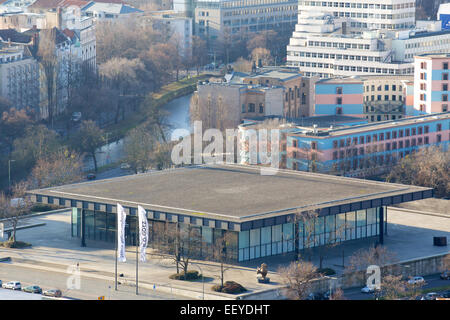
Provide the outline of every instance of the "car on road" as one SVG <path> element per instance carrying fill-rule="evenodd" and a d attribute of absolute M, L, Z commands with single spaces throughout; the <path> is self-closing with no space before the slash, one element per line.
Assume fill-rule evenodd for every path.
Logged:
<path fill-rule="evenodd" d="M 96 177 L 96 175 L 92 173 L 90 173 L 87 175 L 87 179 L 90 180 L 94 180 Z"/>
<path fill-rule="evenodd" d="M 2 284 L 2 288 L 16 290 L 21 290 L 21 283 L 17 281 L 12 281 Z"/>
<path fill-rule="evenodd" d="M 370 287 L 366 286 L 362 288 L 361 291 L 363 293 L 373 293 L 377 290 L 373 287 L 372 288 Z"/>
<path fill-rule="evenodd" d="M 420 276 L 416 276 L 414 277 L 413 277 L 409 280 L 408 281 L 409 284 L 420 284 L 425 282 L 424 278 Z"/>
<path fill-rule="evenodd" d="M 450 280 L 450 271 L 445 271 L 440 274 L 440 278 L 444 280 Z"/>
<path fill-rule="evenodd" d="M 448 290 L 446 291 L 442 293 L 441 293 L 440 297 L 443 298 L 450 298 L 450 290 Z"/>
<path fill-rule="evenodd" d="M 42 289 L 38 286 L 36 285 L 33 285 L 25 287 L 22 289 L 22 291 L 27 292 L 40 294 L 42 293 Z"/>
<path fill-rule="evenodd" d="M 0 280 L 0 287 L 2 287 L 2 280 Z"/>
<path fill-rule="evenodd" d="M 50 289 L 45 291 L 44 290 L 43 295 L 46 296 L 56 297 L 60 297 L 62 296 L 62 292 L 58 289 Z"/>
<path fill-rule="evenodd" d="M 431 293 L 428 293 L 420 299 L 423 300 L 436 300 L 437 297 L 439 297 L 439 294 L 434 292 L 429 292 Z"/>
<path fill-rule="evenodd" d="M 122 169 L 129 169 L 131 166 L 127 163 L 122 163 L 120 167 Z"/>

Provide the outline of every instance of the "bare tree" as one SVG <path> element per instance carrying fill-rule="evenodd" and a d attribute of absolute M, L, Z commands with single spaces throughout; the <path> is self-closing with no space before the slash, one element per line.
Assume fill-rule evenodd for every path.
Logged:
<path fill-rule="evenodd" d="M 4 193 L 0 194 L 0 217 L 6 220 L 6 222 L 10 224 L 12 229 L 12 233 L 10 239 L 8 239 L 11 247 L 15 247 L 16 243 L 16 233 L 19 221 L 25 214 L 29 213 L 30 208 L 32 207 L 32 203 L 26 193 L 27 192 L 28 184 L 24 182 L 22 182 L 13 186 L 12 196 L 6 196 Z"/>
<path fill-rule="evenodd" d="M 55 98 L 56 94 L 56 87 L 57 73 L 59 66 L 56 44 L 56 35 L 57 29 L 53 28 L 51 29 L 45 29 L 40 31 L 37 54 L 38 60 L 42 68 L 45 79 L 47 102 L 47 108 L 49 121 L 53 127 L 53 120 L 56 113 L 56 102 Z"/>
<path fill-rule="evenodd" d="M 220 285 L 222 289 L 224 286 L 225 272 L 231 268 L 230 264 L 234 261 L 231 255 L 227 250 L 232 249 L 232 244 L 234 240 L 230 233 L 224 233 L 221 237 L 217 238 L 213 245 L 211 249 L 211 254 L 210 258 L 220 263 L 219 275 Z"/>
<path fill-rule="evenodd" d="M 39 159 L 32 171 L 30 179 L 31 180 L 30 184 L 35 188 L 44 188 L 72 183 L 81 181 L 83 178 L 83 164 L 82 157 L 77 153 L 63 148 L 62 150 Z"/>
<path fill-rule="evenodd" d="M 160 248 L 162 249 L 171 256 L 176 265 L 177 270 L 177 274 L 180 274 L 180 267 L 186 276 L 188 268 L 191 259 L 199 255 L 200 249 L 202 245 L 202 240 L 200 232 L 198 228 L 195 228 L 190 225 L 181 225 L 178 223 L 167 223 L 165 227 L 165 231 L 163 235 L 160 235 Z"/>
<path fill-rule="evenodd" d="M 306 298 L 310 292 L 314 280 L 320 277 L 320 274 L 317 273 L 317 268 L 310 262 L 299 260 L 298 261 L 292 262 L 286 267 L 282 267 L 278 269 L 282 282 L 288 286 L 287 294 L 288 298 L 296 300 L 301 300 Z"/>

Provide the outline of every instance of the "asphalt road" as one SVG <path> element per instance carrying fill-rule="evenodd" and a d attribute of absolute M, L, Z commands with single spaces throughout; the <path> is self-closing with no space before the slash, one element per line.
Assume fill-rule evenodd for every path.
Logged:
<path fill-rule="evenodd" d="M 429 289 L 450 285 L 450 280 L 443 280 L 439 278 L 440 274 L 434 274 L 436 275 L 425 276 L 424 278 L 426 283 L 427 284 L 422 287 L 422 289 Z M 352 289 L 348 289 L 344 290 L 344 295 L 346 299 L 353 300 L 369 300 L 373 299 L 373 295 L 371 294 L 361 293 L 361 288 L 356 288 Z"/>
<path fill-rule="evenodd" d="M 141 288 L 139 288 L 139 295 L 135 294 L 136 288 L 124 285 L 118 285 L 118 291 L 114 291 L 114 282 L 87 277 L 81 277 L 79 290 L 73 289 L 71 290 L 67 289 L 67 282 L 70 276 L 68 274 L 20 267 L 10 263 L 0 263 L 0 279 L 4 283 L 11 281 L 20 281 L 23 288 L 29 285 L 39 285 L 44 291 L 48 289 L 59 289 L 63 292 L 63 297 L 86 300 L 97 300 L 99 296 L 104 296 L 106 300 L 110 299 L 115 300 L 186 300 L 186 297 L 172 295 L 167 293 L 163 293 Z"/>

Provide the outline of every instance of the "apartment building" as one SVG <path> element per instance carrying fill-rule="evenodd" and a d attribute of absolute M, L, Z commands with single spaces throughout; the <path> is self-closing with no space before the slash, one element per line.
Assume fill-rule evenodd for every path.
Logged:
<path fill-rule="evenodd" d="M 416 25 L 414 14 L 415 10 L 415 0 L 387 0 L 374 2 L 366 0 L 351 0 L 344 2 L 316 1 L 299 1 L 299 8 L 298 21 L 287 49 L 287 65 L 297 67 L 307 76 L 317 75 L 322 78 L 330 78 L 340 76 L 367 75 L 413 75 L 413 57 L 415 52 L 441 53 L 450 51 L 450 30 L 442 30 L 440 24 L 432 21 L 424 21 Z"/>
<path fill-rule="evenodd" d="M 449 104 L 450 88 L 449 90 L 450 80 L 449 76 L 450 72 L 449 68 L 450 62 L 450 53 L 444 54 L 431 54 L 419 55 L 415 57 L 414 90 L 414 109 L 415 113 L 432 113 L 449 112 Z"/>
<path fill-rule="evenodd" d="M 35 110 L 38 115 L 40 113 L 39 106 L 39 99 L 40 95 L 39 88 L 39 66 L 37 62 L 31 55 L 26 46 L 22 45 L 10 45 L 6 43 L 0 43 L 0 96 L 11 102 L 12 106 L 18 109 L 30 107 Z"/>

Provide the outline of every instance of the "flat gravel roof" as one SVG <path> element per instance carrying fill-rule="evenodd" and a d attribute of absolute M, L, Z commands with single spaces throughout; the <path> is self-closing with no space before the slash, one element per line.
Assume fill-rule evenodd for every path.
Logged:
<path fill-rule="evenodd" d="M 57 198 L 83 201 L 91 203 L 116 205 L 116 203 L 135 208 L 140 205 L 146 209 L 177 214 L 196 215 L 239 222 L 322 208 L 328 208 L 338 205 L 418 192 L 428 191 L 428 197 L 432 195 L 429 188 L 394 184 L 351 178 L 289 170 L 280 170 L 274 175 L 262 175 L 258 166 L 231 165 L 210 165 L 181 168 L 88 182 L 30 191 L 30 194 Z"/>

